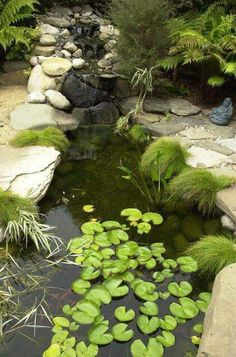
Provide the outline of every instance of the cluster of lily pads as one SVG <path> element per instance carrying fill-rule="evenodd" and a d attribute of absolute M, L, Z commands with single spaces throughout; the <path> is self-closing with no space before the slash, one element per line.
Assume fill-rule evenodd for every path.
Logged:
<path fill-rule="evenodd" d="M 80 276 L 72 283 L 71 290 L 81 298 L 72 306 L 68 304 L 63 307 L 63 316 L 56 316 L 53 320 L 54 325 L 52 330 L 54 335 L 51 341 L 51 346 L 44 352 L 43 357 L 94 357 L 98 355 L 100 347 L 110 344 L 113 340 L 124 343 L 130 341 L 130 354 L 134 357 L 160 357 L 164 355 L 164 350 L 174 345 L 176 338 L 174 332 L 178 324 L 183 324 L 197 316 L 201 312 L 205 312 L 210 302 L 211 294 L 207 292 L 201 293 L 196 301 L 189 297 L 194 289 L 188 281 L 176 282 L 174 278 L 177 272 L 185 274 L 194 272 L 198 269 L 196 261 L 188 256 L 179 257 L 177 260 L 164 258 L 165 249 L 163 243 L 157 242 L 147 246 L 143 246 L 134 241 L 129 239 L 128 231 L 134 226 L 138 234 L 144 234 L 149 232 L 152 225 L 160 225 L 163 220 L 160 214 L 151 212 L 143 214 L 138 209 L 125 209 L 120 214 L 128 220 L 129 224 L 122 224 L 116 221 L 99 222 L 94 220 L 84 223 L 81 227 L 82 235 L 71 240 L 68 246 L 69 251 L 75 256 L 75 262 L 80 268 Z M 117 321 L 112 327 L 103 314 L 103 305 L 111 304 L 113 299 L 121 299 L 131 293 L 140 301 L 139 311 L 135 311 L 130 307 L 122 305 L 114 309 L 114 316 Z M 147 345 L 140 339 L 135 339 L 135 332 L 128 324 L 136 318 L 137 329 L 144 335 L 153 335 L 158 331 L 157 336 L 149 338 Z M 160 317 L 159 312 L 158 300 L 166 300 L 171 297 L 173 302 L 169 306 L 169 314 Z M 78 332 L 80 325 L 89 325 L 85 344 Z M 202 334 L 202 324 L 197 324 L 193 330 L 198 334 Z M 166 291 L 161 291 L 160 285 L 168 278 L 168 283 Z M 197 344 L 200 338 L 194 335 L 193 342 Z M 149 277 L 148 281 L 143 279 L 144 275 Z"/>

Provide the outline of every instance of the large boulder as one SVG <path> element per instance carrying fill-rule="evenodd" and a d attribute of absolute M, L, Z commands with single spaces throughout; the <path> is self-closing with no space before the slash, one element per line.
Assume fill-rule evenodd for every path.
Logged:
<path fill-rule="evenodd" d="M 50 89 L 55 90 L 60 90 L 60 89 L 62 85 L 63 79 L 62 77 L 58 77 L 54 78 L 55 77 L 50 77 L 43 72 L 41 65 L 37 65 L 32 69 L 31 74 L 28 83 L 28 91 L 29 93 L 38 92 L 44 93 L 45 91 Z"/>
<path fill-rule="evenodd" d="M 34 55 L 37 56 L 43 56 L 48 57 L 52 56 L 55 52 L 56 48 L 55 46 L 47 46 L 37 45 L 34 50 Z"/>
<path fill-rule="evenodd" d="M 47 104 L 27 104 L 19 104 L 10 114 L 11 125 L 13 129 L 20 130 L 24 130 L 28 129 L 37 130 L 50 126 L 60 127 L 59 128 L 64 131 L 77 129 L 78 125 L 78 122 L 75 117 L 62 111 L 55 109 Z"/>
<path fill-rule="evenodd" d="M 217 193 L 216 203 L 219 208 L 224 212 L 232 219 L 235 224 L 236 222 L 236 185 L 233 186 L 225 189 Z"/>
<path fill-rule="evenodd" d="M 221 271 L 217 276 L 214 283 L 212 299 L 209 307 L 206 313 L 204 323 L 204 331 L 198 352 L 197 357 L 231 357 L 236 356 L 236 303 L 235 305 L 236 297 L 236 264 L 232 264 Z"/>
<path fill-rule="evenodd" d="M 63 84 L 62 92 L 65 96 L 71 103 L 75 107 L 85 108 L 93 106 L 105 101 L 109 101 L 109 97 L 107 92 L 94 88 L 87 84 L 83 82 L 79 76 L 78 76 L 73 72 L 68 75 Z"/>
<path fill-rule="evenodd" d="M 89 108 L 76 108 L 74 109 L 72 114 L 76 117 L 80 125 L 101 124 L 112 124 L 116 122 L 118 120 L 119 116 L 119 112 L 115 105 L 113 103 L 109 102 L 103 102 L 95 106 L 93 106 Z"/>
<path fill-rule="evenodd" d="M 0 149 L 0 187 L 4 190 L 9 190 L 24 197 L 29 197 L 38 202 L 45 195 L 53 177 L 54 171 L 60 161 L 60 153 L 53 148 L 37 146 L 18 148 L 13 148 L 9 146 L 2 146 Z"/>
<path fill-rule="evenodd" d="M 48 59 L 44 61 L 43 60 L 42 67 L 43 71 L 46 75 L 51 76 L 61 76 L 68 72 L 72 68 L 72 64 L 69 60 L 57 57 L 52 57 Z"/>
<path fill-rule="evenodd" d="M 154 98 L 147 99 L 145 100 L 144 105 L 144 109 L 148 112 L 157 113 L 161 113 L 166 114 L 164 113 L 170 112 L 176 115 L 181 116 L 188 116 L 198 114 L 201 110 L 202 109 L 194 105 L 187 100 L 186 100 L 179 98 L 171 98 L 166 100 L 161 98 L 153 97 Z"/>

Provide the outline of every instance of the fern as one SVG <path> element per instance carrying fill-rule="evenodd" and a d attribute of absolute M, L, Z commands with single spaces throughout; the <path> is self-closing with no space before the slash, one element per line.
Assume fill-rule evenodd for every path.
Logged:
<path fill-rule="evenodd" d="M 37 30 L 28 27 L 20 26 L 16 26 L 19 22 L 33 16 L 34 6 L 39 2 L 36 0 L 0 0 L 0 45 L 2 45 L 5 50 L 14 43 L 21 43 L 28 47 L 33 38 L 37 37 Z"/>
<path fill-rule="evenodd" d="M 223 85 L 225 81 L 225 78 L 218 76 L 213 76 L 215 77 L 210 77 L 208 80 L 208 84 L 213 87 L 219 87 Z"/>

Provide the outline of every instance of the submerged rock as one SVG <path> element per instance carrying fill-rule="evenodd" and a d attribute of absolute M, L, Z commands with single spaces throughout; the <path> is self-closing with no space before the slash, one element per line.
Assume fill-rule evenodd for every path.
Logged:
<path fill-rule="evenodd" d="M 219 125 L 228 125 L 232 117 L 233 113 L 233 106 L 231 98 L 226 98 L 222 104 L 218 107 L 213 109 L 210 115 L 210 120 L 211 118 L 212 123 Z"/>

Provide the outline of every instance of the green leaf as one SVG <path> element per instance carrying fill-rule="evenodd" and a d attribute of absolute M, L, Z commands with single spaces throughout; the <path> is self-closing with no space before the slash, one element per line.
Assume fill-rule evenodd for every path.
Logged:
<path fill-rule="evenodd" d="M 99 350 L 97 345 L 93 344 L 89 344 L 88 348 L 85 343 L 82 341 L 78 343 L 76 347 L 76 351 L 77 357 L 96 357 L 98 354 Z"/>
<path fill-rule="evenodd" d="M 163 222 L 163 218 L 160 214 L 151 212 L 149 212 L 144 214 L 143 213 L 142 220 L 145 222 L 151 222 L 155 225 L 159 225 Z"/>
<path fill-rule="evenodd" d="M 137 340 L 136 340 L 132 343 L 131 348 L 131 353 L 133 357 L 144 357 L 146 352 L 146 347 L 143 342 L 139 339 Z"/>
<path fill-rule="evenodd" d="M 79 254 L 83 252 L 83 249 L 88 248 L 89 248 L 91 244 L 92 244 L 94 239 L 93 235 L 83 235 L 83 236 L 75 238 L 71 240 L 68 246 L 69 251 L 73 253 Z"/>
<path fill-rule="evenodd" d="M 179 285 L 175 282 L 171 282 L 168 286 L 168 290 L 173 296 L 180 297 L 184 297 L 189 295 L 192 291 L 193 290 L 191 284 L 186 281 L 181 281 Z"/>
<path fill-rule="evenodd" d="M 83 279 L 78 279 L 74 281 L 71 286 L 72 291 L 73 291 L 78 294 L 80 295 L 84 295 L 86 293 L 87 289 L 89 289 L 91 287 L 91 283 L 89 281 L 81 280 Z"/>
<path fill-rule="evenodd" d="M 203 324 L 196 324 L 195 326 L 194 324 L 193 331 L 200 334 L 204 333 L 203 332 Z"/>
<path fill-rule="evenodd" d="M 192 336 L 191 338 L 191 342 L 196 345 L 199 345 L 201 340 L 200 337 L 196 336 Z"/>
<path fill-rule="evenodd" d="M 225 78 L 223 77 L 217 76 L 213 76 L 209 78 L 207 82 L 208 84 L 209 85 L 213 87 L 218 87 L 222 86 L 225 82 Z"/>
<path fill-rule="evenodd" d="M 149 260 L 152 258 L 152 253 L 150 249 L 146 247 L 139 247 L 136 252 L 137 259 L 139 263 L 140 264 L 144 264 Z"/>
<path fill-rule="evenodd" d="M 115 245 L 120 244 L 121 241 L 127 241 L 129 238 L 128 234 L 124 231 L 121 229 L 114 229 L 107 232 L 107 234 L 108 238 L 110 242 L 110 243 L 115 244 Z"/>
<path fill-rule="evenodd" d="M 69 334 L 69 332 L 67 331 L 61 331 L 57 333 L 53 336 L 53 337 L 51 341 L 52 344 L 55 344 L 59 343 L 60 344 L 64 342 Z"/>
<path fill-rule="evenodd" d="M 199 296 L 200 299 L 196 301 L 196 305 L 199 309 L 200 311 L 205 312 L 206 312 L 207 309 L 209 305 L 211 300 L 212 294 L 208 292 L 202 292 L 204 293 L 200 293 Z"/>
<path fill-rule="evenodd" d="M 104 232 L 97 234 L 94 239 L 94 243 L 98 245 L 100 247 L 110 247 L 111 243 L 108 237 L 108 233 Z"/>
<path fill-rule="evenodd" d="M 135 314 L 134 310 L 130 309 L 127 312 L 125 306 L 121 306 L 116 309 L 114 314 L 117 320 L 121 322 L 128 322 L 134 319 L 135 315 Z"/>
<path fill-rule="evenodd" d="M 104 230 L 100 222 L 94 222 L 90 221 L 92 222 L 87 222 L 83 224 L 82 223 L 81 230 L 82 232 L 87 235 L 94 235 L 96 233 L 100 233 Z"/>
<path fill-rule="evenodd" d="M 104 281 L 104 285 L 109 292 L 112 297 L 121 297 L 127 295 L 129 291 L 129 289 L 127 285 L 121 285 L 123 281 L 119 278 L 112 277 Z"/>
<path fill-rule="evenodd" d="M 117 257 L 121 260 L 128 260 L 130 257 L 135 256 L 136 253 L 138 249 L 138 244 L 135 242 L 130 241 L 123 244 L 121 244 L 117 247 L 116 252 Z"/>
<path fill-rule="evenodd" d="M 97 345 L 106 345 L 111 343 L 113 339 L 113 337 L 111 334 L 105 333 L 108 331 L 109 327 L 105 324 L 101 323 L 102 324 L 98 324 L 92 327 L 88 332 L 89 341 L 94 344 Z"/>
<path fill-rule="evenodd" d="M 162 331 L 162 336 L 158 336 L 157 335 L 156 340 L 159 342 L 165 347 L 170 347 L 174 345 L 175 343 L 175 336 L 169 331 Z"/>
<path fill-rule="evenodd" d="M 151 334 L 155 332 L 159 327 L 160 326 L 160 322 L 158 317 L 153 317 L 149 318 L 148 316 L 144 315 L 140 315 L 137 319 L 137 325 L 141 332 L 145 334 Z"/>
<path fill-rule="evenodd" d="M 167 278 L 173 277 L 174 273 L 169 269 L 163 269 L 162 271 L 158 271 L 154 272 L 152 276 L 155 280 L 155 282 L 161 283 L 162 282 Z"/>
<path fill-rule="evenodd" d="M 58 343 L 54 343 L 56 344 L 52 344 L 43 354 L 43 357 L 60 357 L 61 353 L 61 349 L 59 344 Z"/>
<path fill-rule="evenodd" d="M 68 348 L 70 349 L 66 349 L 60 356 L 61 357 L 76 357 L 76 353 L 74 349 L 72 348 Z"/>
<path fill-rule="evenodd" d="M 162 264 L 164 268 L 169 269 L 171 268 L 174 269 L 177 267 L 177 262 L 173 259 L 166 259 Z"/>
<path fill-rule="evenodd" d="M 182 319 L 191 319 L 198 315 L 199 311 L 199 310 L 194 301 L 191 299 L 184 297 L 186 298 L 180 298 L 179 300 L 180 304 L 174 303 L 171 304 L 169 308 L 172 313 L 173 314 L 178 317 Z"/>
<path fill-rule="evenodd" d="M 109 248 L 104 248 L 106 249 L 101 250 L 101 253 L 103 257 L 103 259 L 110 259 L 111 256 L 115 255 L 115 251 L 113 249 Z"/>
<path fill-rule="evenodd" d="M 144 303 L 142 307 L 141 305 L 139 309 L 140 311 L 140 312 L 148 316 L 157 316 L 159 311 L 158 305 L 154 302 L 148 301 Z"/>
<path fill-rule="evenodd" d="M 163 345 L 154 338 L 150 338 L 148 342 L 147 348 L 141 340 L 136 340 L 132 343 L 131 348 L 131 353 L 133 357 L 163 357 L 164 353 Z"/>
<path fill-rule="evenodd" d="M 83 206 L 83 211 L 87 213 L 90 213 L 94 211 L 95 210 L 93 205 L 87 205 Z"/>
<path fill-rule="evenodd" d="M 121 216 L 123 216 L 127 217 L 127 220 L 132 221 L 138 221 L 142 218 L 142 214 L 141 211 L 135 208 L 128 208 L 121 211 Z"/>
<path fill-rule="evenodd" d="M 110 304 L 112 299 L 110 294 L 108 290 L 102 285 L 96 285 L 86 293 L 85 298 L 94 302 L 99 306 L 103 304 Z"/>
<path fill-rule="evenodd" d="M 134 290 L 135 295 L 142 299 L 146 301 L 156 301 L 158 298 L 158 293 L 154 290 L 156 290 L 156 288 L 155 284 L 149 282 L 145 282 L 139 282 L 135 285 Z"/>
<path fill-rule="evenodd" d="M 185 273 L 197 272 L 196 271 L 198 270 L 198 266 L 197 261 L 193 258 L 189 256 L 184 256 L 179 258 L 178 257 L 177 262 L 180 267 L 180 270 Z"/>
<path fill-rule="evenodd" d="M 159 292 L 159 298 L 162 300 L 167 300 L 169 298 L 170 294 L 168 291 L 164 291 L 166 292 Z"/>
<path fill-rule="evenodd" d="M 82 280 L 93 280 L 99 277 L 100 275 L 100 270 L 96 270 L 96 268 L 95 268 L 91 266 L 92 267 L 87 267 L 83 268 L 80 275 Z"/>
<path fill-rule="evenodd" d="M 57 325 L 63 327 L 69 327 L 70 322 L 69 321 L 67 318 L 56 316 L 58 317 L 54 317 L 53 320 L 54 325 Z"/>
<path fill-rule="evenodd" d="M 119 275 L 119 276 L 123 281 L 131 283 L 133 282 L 135 278 L 133 273 L 128 271 L 127 271 Z"/>
<path fill-rule="evenodd" d="M 75 337 L 69 337 L 71 338 L 67 338 L 63 343 L 63 349 L 66 348 L 66 349 L 74 347 L 76 342 Z"/>
<path fill-rule="evenodd" d="M 166 252 L 166 248 L 165 250 L 163 243 L 154 243 L 151 245 L 152 255 L 155 257 L 159 257 L 164 253 Z"/>
<path fill-rule="evenodd" d="M 96 303 L 92 301 L 84 299 L 82 300 L 81 300 L 76 304 L 76 308 L 80 311 L 84 312 L 85 313 L 89 316 L 94 318 L 100 315 L 100 310 Z"/>
<path fill-rule="evenodd" d="M 79 329 L 79 325 L 74 322 L 71 322 L 69 328 L 70 331 L 77 331 Z"/>
<path fill-rule="evenodd" d="M 124 323 L 119 323 L 112 327 L 112 333 L 114 340 L 121 342 L 126 342 L 133 338 L 134 333 L 132 329 L 128 330 L 127 329 L 128 325 Z"/>
<path fill-rule="evenodd" d="M 165 314 L 164 319 L 160 319 L 160 326 L 162 330 L 171 331 L 175 329 L 177 325 L 176 319 L 172 316 L 170 315 L 166 315 Z"/>
<path fill-rule="evenodd" d="M 137 230 L 138 234 L 142 235 L 142 234 L 146 233 L 146 234 L 150 232 L 151 228 L 151 225 L 149 223 L 145 222 L 142 222 L 137 225 Z"/>
<path fill-rule="evenodd" d="M 102 226 L 107 230 L 119 228 L 121 228 L 121 224 L 117 221 L 113 221 L 109 220 L 111 221 L 106 221 L 102 223 Z"/>
<path fill-rule="evenodd" d="M 121 274 L 127 270 L 129 269 L 130 265 L 129 261 L 117 260 L 108 260 L 103 262 L 103 270 L 102 272 L 105 279 L 113 275 L 120 274 Z"/>

